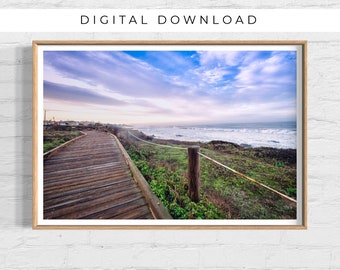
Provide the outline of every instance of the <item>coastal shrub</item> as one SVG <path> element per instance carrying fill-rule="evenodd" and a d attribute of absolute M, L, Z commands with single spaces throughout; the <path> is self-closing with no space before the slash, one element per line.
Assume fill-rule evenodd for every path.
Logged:
<path fill-rule="evenodd" d="M 44 153 L 49 151 L 53 149 L 66 142 L 66 141 L 67 140 L 63 139 L 55 138 L 57 139 L 53 139 L 53 140 L 48 142 L 44 142 L 43 147 L 43 149 Z"/>
<path fill-rule="evenodd" d="M 176 219 L 220 219 L 225 218 L 223 211 L 207 200 L 206 196 L 202 192 L 200 202 L 196 203 L 191 201 L 188 195 L 188 181 L 185 176 L 184 172 L 170 170 L 170 166 L 164 166 L 164 155 L 160 154 L 159 157 L 155 157 L 155 152 L 151 152 L 146 149 L 139 149 L 133 145 L 126 147 L 126 148 L 132 160 L 148 182 L 152 191 L 161 201 L 168 210 L 171 216 Z M 179 158 L 180 163 L 187 160 L 183 158 Z"/>
<path fill-rule="evenodd" d="M 43 149 L 44 153 L 45 153 L 72 139 L 80 135 L 80 131 L 75 130 L 67 131 L 54 130 L 50 130 L 48 131 L 44 131 L 43 142 Z"/>
<path fill-rule="evenodd" d="M 269 219 L 294 218 L 296 213 L 296 208 L 285 201 L 277 195 L 257 185 L 252 182 L 229 171 L 205 159 L 201 159 L 201 177 L 204 189 L 215 196 L 220 193 L 219 202 L 224 205 L 225 212 L 232 212 L 231 218 L 246 219 Z M 203 153 L 232 168 L 240 172 L 293 198 L 296 198 L 296 175 L 296 171 L 295 167 L 283 166 L 277 161 L 279 166 L 271 165 L 276 163 L 271 160 L 260 159 L 256 156 L 244 155 L 231 155 L 207 149 L 201 149 Z M 243 151 L 251 151 L 247 149 Z"/>
<path fill-rule="evenodd" d="M 290 196 L 294 198 L 296 198 L 296 190 L 297 192 L 296 188 L 290 187 L 291 188 L 287 188 L 287 192 L 289 195 Z"/>
<path fill-rule="evenodd" d="M 287 219 L 296 217 L 296 207 L 288 203 L 276 194 L 206 159 L 201 158 L 200 165 L 201 189 L 200 202 L 192 203 L 188 195 L 187 164 L 187 152 L 182 150 L 151 146 L 145 143 L 125 141 L 124 145 L 136 165 L 149 183 L 154 194 L 158 196 L 173 218 L 180 219 L 223 219 L 227 218 L 234 219 Z M 296 198 L 296 166 L 284 162 L 281 157 L 277 158 L 268 155 L 273 153 L 272 149 L 257 150 L 234 147 L 232 152 L 230 144 L 224 147 L 222 143 L 208 144 L 201 144 L 200 152 L 240 172 L 293 198 Z M 283 151 L 285 159 L 288 151 Z M 275 150 L 274 154 L 279 156 L 279 152 Z M 165 144 L 170 143 L 165 140 Z M 264 155 L 259 158 L 259 154 Z"/>
<path fill-rule="evenodd" d="M 283 162 L 282 161 L 278 161 L 274 163 L 274 166 L 281 168 L 284 168 L 285 166 Z"/>

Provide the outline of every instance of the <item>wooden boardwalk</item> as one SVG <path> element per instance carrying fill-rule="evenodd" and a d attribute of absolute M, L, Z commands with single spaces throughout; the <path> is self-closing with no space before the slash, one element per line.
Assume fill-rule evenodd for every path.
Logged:
<path fill-rule="evenodd" d="M 50 157 L 44 160 L 44 219 L 150 219 L 154 218 L 144 197 L 141 191 L 131 175 L 131 173 L 114 138 L 108 134 L 102 132 L 88 131 L 86 136 L 77 140 Z"/>

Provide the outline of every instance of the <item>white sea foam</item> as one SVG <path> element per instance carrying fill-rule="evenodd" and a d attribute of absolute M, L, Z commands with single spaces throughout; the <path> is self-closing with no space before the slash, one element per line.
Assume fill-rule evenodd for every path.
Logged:
<path fill-rule="evenodd" d="M 241 145 L 245 145 L 253 147 L 260 147 L 289 148 L 296 149 L 296 140 L 297 136 L 295 123 L 291 122 L 287 122 L 283 123 L 275 123 L 229 124 L 189 126 L 145 127 L 138 127 L 138 129 L 147 135 L 162 139 L 172 139 L 186 141 L 193 141 L 208 142 L 214 140 L 218 140 L 232 142 Z"/>

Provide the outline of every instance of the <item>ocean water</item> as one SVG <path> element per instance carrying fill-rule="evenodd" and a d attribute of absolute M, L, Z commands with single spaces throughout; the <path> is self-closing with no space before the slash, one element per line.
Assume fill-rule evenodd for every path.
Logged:
<path fill-rule="evenodd" d="M 279 122 L 275 123 L 256 123 L 222 124 L 192 125 L 182 126 L 151 126 L 137 127 L 135 128 L 150 136 L 161 139 L 172 139 L 186 141 L 193 141 L 208 142 L 214 140 L 218 140 L 230 142 L 249 147 L 269 147 L 290 149 L 296 149 L 296 141 L 297 135 L 295 122 Z"/>

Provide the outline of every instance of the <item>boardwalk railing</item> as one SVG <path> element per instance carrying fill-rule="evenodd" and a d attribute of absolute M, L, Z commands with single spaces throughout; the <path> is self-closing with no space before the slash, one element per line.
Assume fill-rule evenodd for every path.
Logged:
<path fill-rule="evenodd" d="M 200 190 L 199 192 L 200 186 L 200 156 L 236 174 L 250 181 L 255 184 L 272 192 L 284 199 L 294 204 L 298 203 L 296 200 L 280 192 L 269 186 L 262 183 L 261 182 L 250 177 L 231 168 L 200 152 L 200 146 L 189 146 L 188 148 L 176 146 L 169 145 L 159 144 L 142 139 L 128 131 L 129 135 L 138 140 L 151 145 L 182 150 L 188 150 L 188 178 L 189 196 L 192 201 L 197 202 L 200 200 Z"/>
<path fill-rule="evenodd" d="M 112 134 L 110 134 L 115 140 L 120 149 L 121 153 L 122 153 L 124 158 L 132 173 L 132 175 L 134 179 L 137 183 L 143 194 L 148 204 L 149 205 L 154 217 L 157 219 L 173 219 L 167 210 L 158 198 L 158 197 L 153 194 L 146 180 L 132 161 L 130 157 L 116 136 Z"/>

